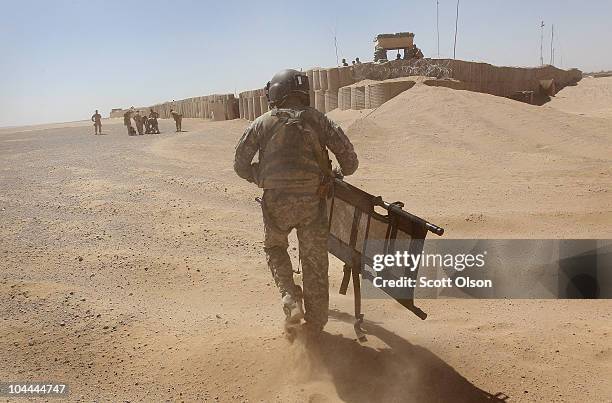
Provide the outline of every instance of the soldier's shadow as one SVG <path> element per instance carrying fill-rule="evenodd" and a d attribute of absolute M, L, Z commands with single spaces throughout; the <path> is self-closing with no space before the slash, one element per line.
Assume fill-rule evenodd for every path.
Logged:
<path fill-rule="evenodd" d="M 389 348 L 379 349 L 368 347 L 368 343 L 360 344 L 355 340 L 338 335 L 333 335 L 324 332 L 316 350 L 319 362 L 328 370 L 340 398 L 348 402 L 370 402 L 374 401 L 397 402 L 438 402 L 442 401 L 465 402 L 480 402 L 503 401 L 508 397 L 502 393 L 492 395 L 476 387 L 440 358 L 425 348 L 414 345 L 392 332 L 373 322 L 366 322 L 364 326 L 370 335 L 378 338 L 386 344 Z M 353 323 L 353 317 L 337 310 L 331 310 L 330 317 L 344 322 Z"/>

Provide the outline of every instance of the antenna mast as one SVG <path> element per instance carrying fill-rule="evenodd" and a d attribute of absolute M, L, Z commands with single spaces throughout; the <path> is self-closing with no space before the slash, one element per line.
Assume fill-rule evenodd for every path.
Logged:
<path fill-rule="evenodd" d="M 440 56 L 440 42 L 439 23 L 439 0 L 436 0 L 436 12 L 437 32 L 437 53 L 438 59 Z"/>
<path fill-rule="evenodd" d="M 554 65 L 554 23 L 551 28 L 551 41 L 550 60 L 550 64 L 553 65 Z"/>
<path fill-rule="evenodd" d="M 541 37 L 540 56 L 540 66 L 542 66 L 544 65 L 543 58 L 543 29 L 545 25 L 543 20 L 542 22 L 541 20 L 541 26 L 540 24 L 541 32 Z"/>
<path fill-rule="evenodd" d="M 338 27 L 334 28 L 334 43 L 336 59 L 336 65 L 339 66 L 338 48 L 337 45 L 337 28 Z"/>
<path fill-rule="evenodd" d="M 457 0 L 456 15 L 455 38 L 454 36 L 453 58 L 454 59 L 456 59 L 456 48 L 457 38 L 458 22 L 459 4 L 459 0 Z"/>

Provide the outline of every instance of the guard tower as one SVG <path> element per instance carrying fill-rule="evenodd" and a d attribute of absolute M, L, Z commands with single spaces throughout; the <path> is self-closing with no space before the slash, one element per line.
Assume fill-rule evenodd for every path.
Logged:
<path fill-rule="evenodd" d="M 422 58 L 423 56 L 422 52 L 414 44 L 414 33 L 408 32 L 399 32 L 401 33 L 387 34 L 378 34 L 374 40 L 375 45 L 374 58 L 374 62 L 385 61 L 387 60 L 387 50 L 403 50 L 404 54 L 404 59 Z"/>

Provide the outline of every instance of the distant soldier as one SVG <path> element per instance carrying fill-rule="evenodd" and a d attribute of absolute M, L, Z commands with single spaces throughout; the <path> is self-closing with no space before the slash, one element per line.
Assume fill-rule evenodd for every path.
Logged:
<path fill-rule="evenodd" d="M 357 64 L 361 64 L 361 62 L 358 56 L 355 60 L 356 65 Z"/>
<path fill-rule="evenodd" d="M 342 60 L 342 66 L 346 67 L 349 66 L 349 65 L 344 57 Z"/>
<path fill-rule="evenodd" d="M 99 113 L 97 109 L 93 115 L 92 114 L 91 121 L 95 123 L 94 124 L 95 135 L 100 134 L 102 134 L 101 131 L 102 128 L 101 121 L 102 116 Z"/>
<path fill-rule="evenodd" d="M 170 112 L 175 122 L 176 128 L 176 132 L 181 132 L 182 130 L 181 124 L 182 122 L 182 114 L 179 113 L 171 109 Z"/>
<path fill-rule="evenodd" d="M 401 58 L 401 54 L 398 52 L 396 56 L 396 60 L 400 60 Z"/>
<path fill-rule="evenodd" d="M 352 62 L 353 67 L 355 65 L 356 63 L 356 62 L 354 59 Z"/>
<path fill-rule="evenodd" d="M 144 129 L 144 133 L 146 134 L 150 134 L 151 132 L 151 127 L 150 120 L 145 114 L 143 117 Z"/>
<path fill-rule="evenodd" d="M 159 113 L 158 113 L 151 108 L 150 111 L 149 115 L 149 119 L 151 130 L 152 133 L 156 134 L 160 134 L 158 123 Z"/>
<path fill-rule="evenodd" d="M 136 112 L 134 115 L 134 119 L 138 133 L 139 135 L 143 135 L 143 118 L 141 114 L 140 116 L 140 111 L 136 111 Z"/>
<path fill-rule="evenodd" d="M 129 135 L 131 136 L 135 134 L 135 131 L 131 124 L 131 120 L 133 109 L 132 107 L 131 109 L 125 112 L 124 115 L 124 124 L 126 127 Z"/>

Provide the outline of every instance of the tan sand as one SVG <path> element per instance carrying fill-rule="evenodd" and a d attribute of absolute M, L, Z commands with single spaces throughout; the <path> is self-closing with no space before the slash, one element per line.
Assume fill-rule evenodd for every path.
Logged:
<path fill-rule="evenodd" d="M 612 196 L 609 185 L 612 181 L 612 138 L 608 122 L 561 112 L 551 108 L 543 108 L 479 93 L 418 85 L 370 112 L 363 113 L 366 119 L 356 119 L 355 111 L 334 111 L 332 116 L 349 124 L 347 131 L 361 155 L 362 166 L 358 174 L 349 180 L 391 200 L 407 200 L 412 211 L 446 226 L 449 237 L 525 237 L 558 238 L 609 236 L 612 219 Z"/>
<path fill-rule="evenodd" d="M 85 126 L 0 133 L 0 318 L 0 380 L 48 380 L 69 382 L 72 393 L 69 400 L 203 401 L 362 402 L 484 401 L 501 391 L 513 401 L 606 401 L 612 394 L 612 326 L 610 301 L 466 301 L 438 300 L 418 301 L 430 317 L 422 322 L 392 301 L 364 301 L 370 341 L 363 346 L 355 342 L 350 317 L 352 297 L 337 295 L 342 269 L 335 259 L 330 267 L 332 317 L 320 347 L 307 352 L 301 340 L 291 345 L 282 337 L 279 301 L 262 252 L 261 212 L 253 199 L 261 191 L 237 178 L 232 169 L 234 147 L 246 125 L 245 121 L 212 122 L 184 119 L 186 133 L 174 134 L 172 121 L 161 121 L 162 135 L 127 137 L 121 122 L 107 122 L 107 136 L 93 136 Z M 350 181 L 392 200 L 405 200 L 407 209 L 447 228 L 447 237 L 610 237 L 611 219 L 609 121 L 571 114 L 550 107 L 538 108 L 491 96 L 441 88 L 415 87 L 374 111 L 333 112 L 355 143 L 362 166 Z"/>
<path fill-rule="evenodd" d="M 584 116 L 601 118 L 606 119 L 612 119 L 612 77 L 602 77 L 600 78 L 586 77 L 579 82 L 579 85 L 565 88 L 559 93 L 553 99 L 546 107 L 554 108 L 565 112 Z M 611 126 L 607 127 L 612 130 Z"/>
<path fill-rule="evenodd" d="M 93 133 L 94 129 L 93 124 L 90 120 L 79 121 L 58 123 L 53 123 L 33 125 L 14 127 L 0 127 L 0 134 L 7 133 L 11 134 L 25 132 L 44 130 L 48 129 L 86 127 L 90 127 Z M 111 119 L 103 119 L 102 121 L 103 125 L 111 123 L 123 122 L 123 118 L 113 118 Z"/>

